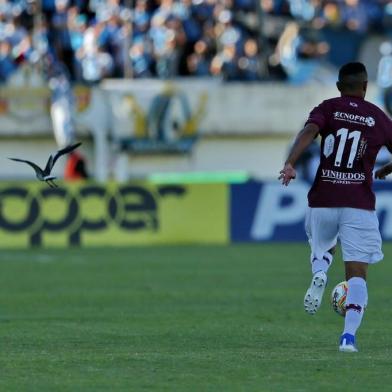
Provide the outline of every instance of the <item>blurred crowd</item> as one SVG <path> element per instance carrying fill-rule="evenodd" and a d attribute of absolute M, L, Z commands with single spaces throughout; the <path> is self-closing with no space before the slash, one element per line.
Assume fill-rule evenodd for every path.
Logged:
<path fill-rule="evenodd" d="M 137 78 L 156 77 L 164 79 L 181 76 L 215 77 L 230 81 L 250 81 L 284 79 L 298 72 L 299 67 L 309 73 L 314 60 L 334 62 L 331 39 L 339 43 L 344 34 L 350 33 L 354 36 L 363 37 L 370 31 L 392 33 L 392 1 L 380 0 L 160 0 L 0 0 L 0 83 L 4 83 L 21 64 L 28 63 L 50 68 L 53 63 L 61 63 L 71 80 L 93 84 L 106 77 L 123 78 Z"/>

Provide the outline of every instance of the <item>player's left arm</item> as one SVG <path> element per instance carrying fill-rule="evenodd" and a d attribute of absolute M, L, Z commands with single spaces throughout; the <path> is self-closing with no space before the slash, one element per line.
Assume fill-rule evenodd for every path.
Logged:
<path fill-rule="evenodd" d="M 384 114 L 384 118 L 383 127 L 385 137 L 384 141 L 384 145 L 391 154 L 392 152 L 392 123 L 391 119 Z M 381 168 L 375 171 L 374 175 L 376 179 L 379 179 L 384 180 L 388 175 L 392 173 L 392 162 L 391 162 L 381 167 Z"/>
<path fill-rule="evenodd" d="M 280 172 L 279 180 L 281 180 L 283 185 L 288 185 L 292 179 L 295 179 L 296 175 L 295 165 L 298 160 L 302 154 L 306 149 L 313 141 L 319 133 L 319 127 L 316 123 L 308 122 L 305 126 L 298 134 L 292 146 L 291 147 L 283 168 Z"/>

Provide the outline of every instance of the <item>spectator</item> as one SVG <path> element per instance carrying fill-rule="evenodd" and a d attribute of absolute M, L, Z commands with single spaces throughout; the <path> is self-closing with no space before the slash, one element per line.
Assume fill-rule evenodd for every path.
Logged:
<path fill-rule="evenodd" d="M 226 81 L 235 81 L 240 80 L 240 70 L 238 66 L 236 46 L 233 44 L 224 46 L 223 50 L 214 57 L 211 64 L 211 73 L 216 76 L 220 76 Z"/>
<path fill-rule="evenodd" d="M 195 43 L 194 48 L 194 52 L 188 57 L 187 62 L 189 74 L 195 76 L 207 76 L 211 74 L 209 70 L 210 66 L 210 62 L 208 58 L 208 48 L 207 44 L 204 40 L 200 40 Z"/>
<path fill-rule="evenodd" d="M 136 39 L 144 37 L 147 33 L 150 25 L 150 21 L 151 17 L 148 9 L 148 5 L 147 0 L 137 0 L 136 2 L 135 9 L 133 15 L 133 38 Z"/>
<path fill-rule="evenodd" d="M 130 56 L 132 68 L 133 78 L 140 78 L 151 77 L 152 75 L 151 69 L 152 65 L 152 59 L 149 52 L 146 47 L 144 41 L 140 39 L 134 43 L 130 51 Z"/>
<path fill-rule="evenodd" d="M 345 27 L 346 27 L 350 30 L 359 32 L 364 34 L 367 30 L 369 25 L 369 16 L 367 12 L 367 7 L 363 2 L 359 2 L 359 0 L 345 0 L 343 5 L 341 9 L 342 13 L 342 21 Z"/>
<path fill-rule="evenodd" d="M 232 19 L 232 14 L 228 9 L 224 9 L 218 12 L 218 23 L 216 24 L 215 31 L 218 47 L 223 47 L 229 45 L 235 45 L 239 44 L 239 43 L 242 38 L 242 33 L 239 28 L 234 25 Z"/>
<path fill-rule="evenodd" d="M 0 42 L 0 83 L 4 83 L 16 69 L 16 65 L 13 60 L 11 53 L 12 48 L 10 43 L 9 42 L 4 40 L 4 41 Z"/>
<path fill-rule="evenodd" d="M 320 29 L 328 26 L 334 28 L 340 28 L 343 24 L 341 18 L 341 12 L 337 3 L 332 1 L 326 1 L 322 7 L 320 8 L 318 13 L 316 17 L 313 21 L 313 25 L 316 29 Z"/>
<path fill-rule="evenodd" d="M 257 81 L 261 80 L 262 65 L 261 63 L 260 56 L 257 43 L 255 39 L 248 39 L 244 45 L 244 55 L 239 59 L 238 63 L 241 74 L 241 80 L 248 81 Z"/>
<path fill-rule="evenodd" d="M 52 24 L 52 30 L 51 37 L 52 41 L 51 44 L 55 49 L 60 61 L 62 61 L 67 67 L 70 73 L 72 78 L 74 78 L 73 68 L 74 62 L 74 53 L 72 49 L 69 29 L 68 28 L 68 24 L 69 0 L 55 0 L 55 11 L 52 17 L 51 26 Z"/>

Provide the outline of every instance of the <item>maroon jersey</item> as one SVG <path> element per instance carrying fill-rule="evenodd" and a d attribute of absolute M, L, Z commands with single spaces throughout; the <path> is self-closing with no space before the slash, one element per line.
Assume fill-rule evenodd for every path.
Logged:
<path fill-rule="evenodd" d="M 315 123 L 320 127 L 321 147 L 320 164 L 313 184 L 308 195 L 308 202 L 310 207 L 346 207 L 375 210 L 375 196 L 372 190 L 372 179 L 374 166 L 377 155 L 381 147 L 385 146 L 392 152 L 392 122 L 378 107 L 358 97 L 343 96 L 324 101 L 310 113 L 307 123 Z"/>

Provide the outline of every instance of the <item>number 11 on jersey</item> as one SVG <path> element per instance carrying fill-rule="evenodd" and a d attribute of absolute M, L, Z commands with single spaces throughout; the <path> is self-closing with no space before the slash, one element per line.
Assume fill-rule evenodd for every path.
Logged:
<path fill-rule="evenodd" d="M 352 142 L 350 152 L 346 166 L 348 168 L 352 168 L 353 164 L 357 151 L 361 135 L 361 131 L 353 131 L 349 132 L 348 128 L 342 128 L 337 131 L 337 137 L 339 137 L 339 143 L 335 157 L 334 165 L 337 167 L 342 167 L 342 159 L 345 148 L 347 142 L 352 139 Z M 324 145 L 324 154 L 327 158 L 332 152 L 334 147 L 335 141 L 335 136 L 331 134 L 326 137 Z"/>

